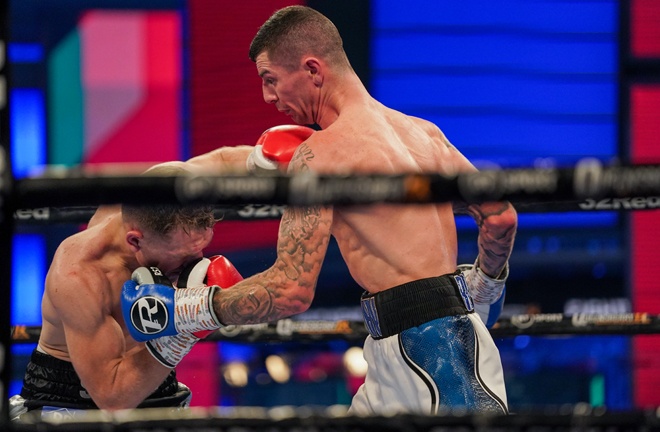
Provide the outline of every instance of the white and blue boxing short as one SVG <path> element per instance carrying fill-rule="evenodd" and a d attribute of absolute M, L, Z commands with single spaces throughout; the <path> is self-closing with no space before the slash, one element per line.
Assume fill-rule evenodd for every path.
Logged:
<path fill-rule="evenodd" d="M 484 413 L 507 414 L 508 410 L 503 372 L 499 352 L 490 334 L 474 309 L 465 281 L 460 272 L 411 282 L 374 294 L 364 293 L 361 303 L 366 326 L 370 334 L 364 343 L 364 356 L 368 366 L 365 381 L 354 396 L 349 413 L 356 415 L 389 415 L 399 413 L 434 415 L 440 413 Z"/>

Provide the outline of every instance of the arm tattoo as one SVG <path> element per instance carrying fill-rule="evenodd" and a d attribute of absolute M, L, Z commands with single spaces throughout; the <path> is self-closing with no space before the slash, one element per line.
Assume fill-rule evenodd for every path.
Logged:
<path fill-rule="evenodd" d="M 278 239 L 276 262 L 272 267 L 261 273 L 249 278 L 214 296 L 213 304 L 217 315 L 224 324 L 247 324 L 269 322 L 290 316 L 309 306 L 314 295 L 317 280 L 329 241 L 333 210 L 318 206 L 287 208 L 282 217 Z M 313 152 L 305 143 L 295 153 L 291 163 L 296 171 L 309 170 L 307 162 L 314 158 Z"/>
<path fill-rule="evenodd" d="M 309 167 L 307 163 L 314 159 L 314 153 L 309 147 L 307 143 L 302 143 L 299 147 L 295 152 L 289 165 L 295 167 L 297 171 L 309 171 Z"/>
<path fill-rule="evenodd" d="M 454 214 L 459 215 L 466 215 L 471 214 L 469 211 L 469 206 L 467 202 L 461 201 L 452 201 L 452 206 Z"/>
<path fill-rule="evenodd" d="M 506 227 L 505 229 L 500 228 L 496 223 L 490 224 L 490 218 L 495 219 L 510 210 L 510 204 L 506 202 L 500 202 L 496 203 L 488 203 L 480 205 L 472 205 L 468 206 L 467 211 L 474 219 L 479 229 L 478 243 L 479 253 L 479 266 L 485 273 L 497 277 L 503 269 L 511 253 L 516 232 L 516 225 Z"/>

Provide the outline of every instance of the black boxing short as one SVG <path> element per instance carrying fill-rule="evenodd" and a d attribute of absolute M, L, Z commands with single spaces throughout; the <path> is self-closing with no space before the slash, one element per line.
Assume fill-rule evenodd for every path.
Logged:
<path fill-rule="evenodd" d="M 47 407 L 67 408 L 76 410 L 85 409 L 99 409 L 82 385 L 80 379 L 73 367 L 72 363 L 58 359 L 36 349 L 32 353 L 24 376 L 22 389 L 20 394 L 25 410 L 30 411 Z M 177 381 L 175 371 L 173 370 L 160 386 L 137 407 L 140 408 L 171 407 L 184 407 L 188 405 L 191 397 L 190 389 Z"/>

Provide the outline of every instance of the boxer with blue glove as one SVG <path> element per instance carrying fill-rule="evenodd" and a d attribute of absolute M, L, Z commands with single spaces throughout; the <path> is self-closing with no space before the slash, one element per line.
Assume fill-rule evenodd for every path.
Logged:
<path fill-rule="evenodd" d="M 131 280 L 125 282 L 122 293 L 122 311 L 130 333 L 135 340 L 143 342 L 164 336 L 173 336 L 180 333 L 194 333 L 214 330 L 223 325 L 213 311 L 212 299 L 216 288 L 230 286 L 242 279 L 232 264 L 224 256 L 215 257 L 208 267 L 208 285 L 191 287 L 184 290 L 174 290 L 167 284 L 158 283 L 142 276 L 149 270 L 137 269 Z M 263 132 L 246 160 L 247 171 L 258 174 L 267 174 L 285 170 L 297 147 L 315 132 L 312 128 L 296 125 L 279 125 L 271 128 Z"/>
<path fill-rule="evenodd" d="M 211 208 L 202 206 L 155 208 L 136 205 L 101 206 L 90 220 L 85 229 L 64 239 L 55 252 L 45 281 L 41 310 L 43 327 L 37 344 L 26 367 L 20 394 L 12 395 L 10 419 L 17 419 L 23 416 L 55 415 L 68 416 L 70 410 L 100 409 L 105 410 L 164 407 L 178 409 L 189 405 L 190 390 L 178 380 L 172 368 L 174 361 L 166 358 L 155 360 L 154 352 L 165 351 L 160 345 L 163 341 L 155 341 L 150 348 L 133 340 L 121 315 L 121 292 L 123 283 L 141 266 L 150 265 L 158 267 L 158 271 L 140 273 L 140 281 L 170 286 L 186 263 L 200 256 L 212 239 L 216 219 Z M 155 175 L 182 175 L 190 172 L 171 166 L 161 168 L 157 166 L 148 171 Z M 177 351 L 186 345 L 186 335 L 169 342 L 170 351 Z"/>

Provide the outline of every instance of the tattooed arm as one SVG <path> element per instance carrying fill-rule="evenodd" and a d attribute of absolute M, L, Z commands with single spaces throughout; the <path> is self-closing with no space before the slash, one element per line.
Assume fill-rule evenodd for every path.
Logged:
<path fill-rule="evenodd" d="M 313 299 L 318 278 L 327 250 L 330 238 L 333 212 L 331 207 L 290 207 L 284 212 L 279 229 L 276 260 L 273 266 L 263 272 L 246 279 L 227 290 L 218 290 L 214 296 L 214 309 L 219 320 L 224 324 L 253 324 L 273 321 L 303 312 L 309 307 Z M 289 171 L 299 172 L 309 169 L 308 164 L 315 156 L 307 144 L 302 144 L 297 150 L 289 166 Z"/>
<path fill-rule="evenodd" d="M 453 202 L 453 210 L 455 214 L 468 214 L 474 219 L 479 229 L 478 244 L 479 253 L 477 260 L 480 269 L 487 275 L 497 279 L 502 273 L 511 254 L 517 229 L 517 212 L 509 202 L 494 202 L 478 204 L 470 204 L 463 202 Z M 446 145 L 450 149 L 449 158 L 453 167 L 456 172 L 473 172 L 477 171 L 473 164 L 446 140 Z"/>
<path fill-rule="evenodd" d="M 502 273 L 511 254 L 517 228 L 517 213 L 511 204 L 507 202 L 495 202 L 479 204 L 454 203 L 454 212 L 458 214 L 464 213 L 473 217 L 479 229 L 478 242 L 479 253 L 478 258 L 479 266 L 484 273 L 491 277 L 496 278 Z"/>

